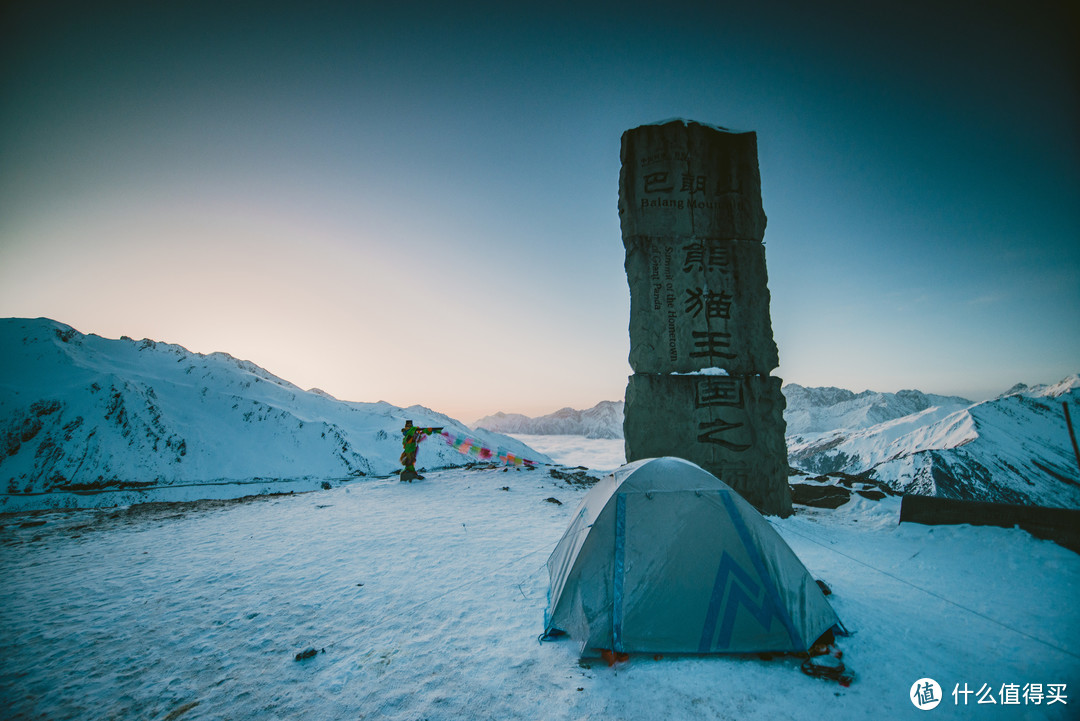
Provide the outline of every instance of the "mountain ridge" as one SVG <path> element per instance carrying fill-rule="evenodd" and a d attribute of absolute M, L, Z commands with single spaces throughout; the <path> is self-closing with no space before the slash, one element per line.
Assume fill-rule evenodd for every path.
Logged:
<path fill-rule="evenodd" d="M 917 390 L 902 390 L 892 393 L 867 390 L 858 393 L 834 387 L 810 388 L 789 382 L 782 388 L 787 404 L 784 414 L 787 436 L 824 432 L 840 428 L 852 429 L 865 428 L 935 408 L 957 409 L 969 406 L 974 402 L 962 397 L 927 394 Z"/>
<path fill-rule="evenodd" d="M 1080 479 L 1078 461 L 1072 447 L 1062 404 L 1080 404 L 1080 377 L 1074 374 L 1055 384 L 1032 386 L 1018 384 L 998 397 L 953 410 L 946 407 L 932 407 L 919 412 L 862 429 L 837 429 L 821 433 L 788 437 L 789 465 L 806 473 L 861 475 L 884 483 L 897 491 L 950 498 L 1020 504 L 1080 508 Z"/>
<path fill-rule="evenodd" d="M 519 414 L 498 412 L 477 420 L 472 426 L 503 433 L 512 433 L 542 435 L 580 435 L 589 438 L 600 438 L 613 439 L 622 437 L 623 401 L 601 401 L 590 409 L 580 410 L 567 407 L 546 415 L 532 418 Z"/>
<path fill-rule="evenodd" d="M 788 436 L 830 431 L 839 428 L 864 428 L 935 407 L 954 410 L 969 406 L 974 402 L 960 397 L 928 394 L 915 390 L 903 390 L 893 393 L 870 391 L 855 392 L 835 387 L 811 388 L 788 383 L 782 388 L 787 404 L 784 414 Z M 497 412 L 476 421 L 471 426 L 499 432 L 533 435 L 580 435 L 592 438 L 622 438 L 624 401 L 602 401 L 591 408 L 582 410 L 566 408 L 542 416 L 532 417 L 516 413 Z"/>
<path fill-rule="evenodd" d="M 495 433 L 474 432 L 460 422 L 420 405 L 401 409 L 385 402 L 365 403 L 340 401 L 321 391 L 306 391 L 252 363 L 224 353 L 198 354 L 177 345 L 150 340 L 105 339 L 48 319 L 0 319 L 0 492 L 22 495 L 241 482 L 253 479 L 342 479 L 387 475 L 400 468 L 401 428 L 407 418 L 422 427 L 442 426 L 452 432 L 473 437 L 486 446 L 540 462 L 551 461 L 519 441 Z M 436 436 L 421 444 L 417 467 L 460 466 L 472 461 Z"/>
<path fill-rule="evenodd" d="M 808 388 L 795 384 L 785 385 L 788 461 L 794 472 L 819 478 L 860 476 L 886 485 L 896 492 L 1020 504 L 1080 508 L 1080 477 L 1060 402 L 1080 405 L 1080 376 L 1074 374 L 1054 384 L 1016 384 L 996 398 L 976 403 L 962 397 L 927 394 L 913 389 L 890 393 L 871 391 L 856 392 L 834 387 Z M 534 420 L 519 414 L 494 414 L 484 419 L 488 428 L 508 433 L 621 437 L 621 402 L 607 402 L 607 435 L 600 436 L 594 427 L 587 428 L 576 420 L 589 416 L 589 411 L 565 409 Z"/>
<path fill-rule="evenodd" d="M 231 483 L 255 480 L 342 479 L 387 475 L 399 468 L 400 427 L 406 418 L 421 426 L 441 426 L 489 446 L 543 463 L 551 460 L 504 433 L 576 435 L 610 439 L 621 437 L 623 402 L 606 400 L 583 412 L 568 407 L 538 418 L 500 412 L 479 420 L 476 430 L 421 405 L 401 409 L 385 402 L 364 403 L 341 401 L 319 389 L 304 390 L 253 363 L 222 352 L 200 354 L 164 341 L 102 338 L 49 319 L 0 319 L 0 511 L 12 496 Z M 795 471 L 805 475 L 863 476 L 902 492 L 1027 504 L 1080 507 L 1080 480 L 1061 405 L 1080 403 L 1080 376 L 1074 374 L 1054 384 L 1029 386 L 1020 382 L 998 397 L 981 402 L 908 390 L 891 393 L 785 385 L 788 461 Z M 421 445 L 419 467 L 462 466 L 471 460 L 436 438 Z"/>

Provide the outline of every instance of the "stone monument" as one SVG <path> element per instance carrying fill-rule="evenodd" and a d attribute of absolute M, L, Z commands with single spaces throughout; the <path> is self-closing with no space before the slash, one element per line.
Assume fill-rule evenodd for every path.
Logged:
<path fill-rule="evenodd" d="M 786 516 L 791 513 L 781 381 L 769 375 L 778 365 L 778 352 L 772 335 L 763 240 L 766 220 L 762 207 L 755 133 L 733 131 L 689 121 L 677 120 L 630 129 L 622 137 L 619 209 L 631 298 L 629 362 L 633 371 L 626 392 L 624 431 L 627 461 L 663 455 L 683 457 L 714 473 L 765 514 Z"/>

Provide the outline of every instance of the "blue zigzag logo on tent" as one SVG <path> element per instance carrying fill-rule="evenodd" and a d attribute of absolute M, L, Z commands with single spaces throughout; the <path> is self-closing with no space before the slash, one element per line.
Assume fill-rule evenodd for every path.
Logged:
<path fill-rule="evenodd" d="M 767 593 L 764 600 L 760 603 L 756 600 L 761 591 L 761 586 L 732 558 L 728 552 L 724 550 L 718 569 L 699 645 L 699 653 L 708 653 L 713 647 L 712 640 L 716 632 L 717 623 L 720 618 L 721 605 L 723 608 L 723 615 L 715 647 L 722 650 L 730 646 L 737 613 L 740 606 L 746 609 L 755 620 L 766 630 L 771 626 L 773 618 L 784 620 Z M 726 604 L 723 604 L 729 576 L 733 576 L 739 583 L 732 583 Z"/>

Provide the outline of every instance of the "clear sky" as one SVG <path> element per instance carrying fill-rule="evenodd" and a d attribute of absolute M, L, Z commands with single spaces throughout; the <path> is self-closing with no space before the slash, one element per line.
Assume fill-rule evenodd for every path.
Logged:
<path fill-rule="evenodd" d="M 0 316 L 51 317 L 90 334 L 154 339 L 246 358 L 303 387 L 319 387 L 342 399 L 426 405 L 468 422 L 498 409 L 535 415 L 622 397 L 627 377 L 629 298 L 617 208 L 620 135 L 636 125 L 678 116 L 758 133 L 774 331 L 785 382 L 887 391 L 912 388 L 982 400 L 1018 382 L 1053 382 L 1080 370 L 1080 78 L 1077 4 L 1070 2 L 903 2 L 461 3 L 72 2 L 8 0 L 0 27 Z"/>

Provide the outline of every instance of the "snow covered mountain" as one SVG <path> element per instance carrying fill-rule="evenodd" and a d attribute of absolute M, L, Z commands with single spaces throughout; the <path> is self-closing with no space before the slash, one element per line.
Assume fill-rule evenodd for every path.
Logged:
<path fill-rule="evenodd" d="M 544 463 L 550 460 L 516 440 L 493 433 L 470 431 L 464 424 L 418 405 L 404 410 L 386 403 L 342 402 L 319 390 L 305 391 L 255 365 L 224 353 L 196 354 L 178 346 L 147 340 L 111 340 L 83 333 L 49 319 L 0 319 L 0 493 L 21 494 L 221 483 L 258 479 L 342 479 L 389 474 L 400 467 L 401 428 L 406 418 L 423 427 L 438 426 L 473 437 L 485 445 Z M 459 466 L 471 461 L 436 435 L 421 444 L 417 467 Z M 11 497 L 0 496 L 0 509 Z"/>
<path fill-rule="evenodd" d="M 893 393 L 784 385 L 789 465 L 805 473 L 863 475 L 881 482 L 900 492 L 989 501 L 1080 508 L 1080 476 L 1064 419 L 1062 402 L 1069 402 L 1080 426 L 1080 378 L 1075 375 L 1049 387 L 1018 384 L 998 398 L 978 404 L 957 396 L 941 396 L 908 389 Z M 584 412 L 568 408 L 539 418 L 501 412 L 477 421 L 476 426 L 507 433 L 546 435 L 581 435 L 596 438 L 622 438 L 623 403 L 606 401 Z"/>
<path fill-rule="evenodd" d="M 622 429 L 624 406 L 623 401 L 602 401 L 592 408 L 585 410 L 566 408 L 544 416 L 532 418 L 519 414 L 508 414 L 500 412 L 480 419 L 473 424 L 475 428 L 482 428 L 503 433 L 512 433 L 536 435 L 576 435 L 600 439 L 615 439 L 624 437 Z"/>
<path fill-rule="evenodd" d="M 955 410 L 945 403 L 865 428 L 842 428 L 820 433 L 788 436 L 789 461 L 795 468 L 812 473 L 840 473 L 864 475 L 883 482 L 897 490 L 925 495 L 1023 504 L 1080 508 L 1080 475 L 1061 404 L 1068 402 L 1070 408 L 1080 408 L 1080 377 L 1074 375 L 1053 386 L 1017 386 L 998 398 Z"/>
<path fill-rule="evenodd" d="M 786 434 L 789 438 L 844 429 L 851 430 L 862 429 L 936 408 L 938 412 L 952 412 L 972 405 L 972 401 L 959 397 L 925 394 L 916 390 L 902 390 L 896 393 L 865 391 L 858 393 L 834 387 L 807 388 L 790 382 L 782 388 L 787 404 L 784 416 L 787 426 Z"/>
<path fill-rule="evenodd" d="M 400 430 L 405 419 L 471 436 L 484 445 L 545 463 L 551 459 L 503 433 L 621 438 L 623 402 L 605 401 L 583 412 L 567 408 L 539 418 L 501 413 L 479 420 L 475 433 L 457 421 L 418 405 L 404 410 L 386 403 L 344 403 L 317 389 L 305 391 L 255 365 L 222 353 L 205 355 L 153 340 L 107 340 L 47 319 L 1 319 L 0 324 L 0 509 L 11 508 L 10 499 L 43 493 L 40 506 L 63 494 L 103 490 L 196 487 L 258 480 L 291 483 L 389 474 L 399 467 Z M 1064 419 L 1062 402 L 1080 409 L 1080 377 L 1073 376 L 1053 386 L 1015 386 L 1000 397 L 981 403 L 909 390 L 893 394 L 786 385 L 789 463 L 805 473 L 865 475 L 900 491 L 949 497 L 1080 508 L 1080 479 Z M 429 468 L 462 465 L 470 460 L 436 437 L 422 443 L 417 465 Z"/>
<path fill-rule="evenodd" d="M 913 390 L 890 393 L 867 391 L 859 393 L 837 388 L 809 388 L 789 383 L 782 388 L 788 405 L 784 413 L 788 438 L 843 429 L 853 430 L 865 428 L 932 408 L 954 411 L 970 406 L 972 402 L 964 398 L 932 395 Z M 587 410 L 565 408 L 545 416 L 531 417 L 519 414 L 499 412 L 476 421 L 472 426 L 504 433 L 539 435 L 579 435 L 591 438 L 623 438 L 624 401 L 604 401 Z"/>

